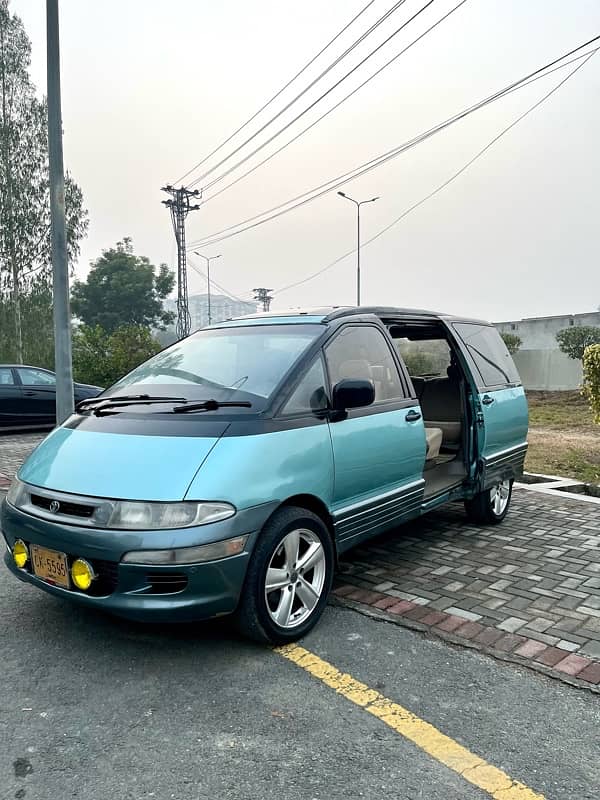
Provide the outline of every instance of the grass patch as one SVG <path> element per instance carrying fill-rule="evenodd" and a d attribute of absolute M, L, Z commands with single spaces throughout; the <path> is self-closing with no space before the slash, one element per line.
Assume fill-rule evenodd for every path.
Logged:
<path fill-rule="evenodd" d="M 600 433 L 599 427 L 594 423 L 591 411 L 585 399 L 577 391 L 567 391 L 563 392 L 527 392 L 527 398 L 529 403 L 530 421 L 530 426 L 564 431 L 583 430 Z"/>
<path fill-rule="evenodd" d="M 593 422 L 592 415 L 588 405 L 578 392 L 529 392 L 530 425 L 529 448 L 525 468 L 529 472 L 554 475 L 579 480 L 588 483 L 600 484 L 600 427 Z"/>
<path fill-rule="evenodd" d="M 542 437 L 530 434 L 529 447 L 525 467 L 525 471 L 537 474 L 546 474 L 579 480 L 583 482 L 600 485 L 600 457 L 598 453 L 600 449 L 600 440 L 595 449 L 567 445 L 557 446 L 550 438 Z"/>

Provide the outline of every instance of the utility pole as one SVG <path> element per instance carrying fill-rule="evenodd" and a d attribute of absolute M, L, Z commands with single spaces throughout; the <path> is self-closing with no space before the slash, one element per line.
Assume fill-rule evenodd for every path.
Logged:
<path fill-rule="evenodd" d="M 255 302 L 262 304 L 263 312 L 268 312 L 270 308 L 270 304 L 273 298 L 269 293 L 273 290 L 272 289 L 262 288 L 255 288 L 253 290 Z"/>
<path fill-rule="evenodd" d="M 74 406 L 72 367 L 71 329 L 68 264 L 66 241 L 65 203 L 62 135 L 58 0 L 47 0 L 47 83 L 49 168 L 53 281 L 53 303 L 55 350 L 56 392 L 56 420 L 59 425 L 73 412 Z"/>
<path fill-rule="evenodd" d="M 206 261 L 207 271 L 207 290 L 208 312 L 208 323 L 209 327 L 212 323 L 211 306 L 211 299 L 210 276 L 210 262 L 221 257 L 221 254 L 216 255 L 208 257 L 196 251 L 193 252 L 197 255 L 202 258 Z"/>
<path fill-rule="evenodd" d="M 367 203 L 372 203 L 379 199 L 379 196 L 363 201 L 357 201 L 339 190 L 337 194 L 355 204 L 357 209 L 357 306 L 361 306 L 361 281 L 360 258 L 360 206 Z"/>
<path fill-rule="evenodd" d="M 201 206 L 190 204 L 190 198 L 200 197 L 200 190 L 188 190 L 183 186 L 178 189 L 168 184 L 161 189 L 170 195 L 171 199 L 161 202 L 170 209 L 172 222 L 177 245 L 178 264 L 177 273 L 177 312 L 176 333 L 178 338 L 182 339 L 189 335 L 191 327 L 191 319 L 189 311 L 188 295 L 186 249 L 185 232 L 185 221 L 189 212 L 196 210 Z"/>

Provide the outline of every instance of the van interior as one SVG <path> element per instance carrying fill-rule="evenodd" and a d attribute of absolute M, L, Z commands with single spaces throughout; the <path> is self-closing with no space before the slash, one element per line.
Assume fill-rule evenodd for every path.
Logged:
<path fill-rule="evenodd" d="M 437 322 L 387 322 L 389 332 L 407 368 L 420 403 L 425 427 L 427 444 L 425 471 L 425 500 L 462 483 L 468 473 L 467 467 L 471 448 L 471 415 L 467 401 L 469 385 L 455 347 L 448 337 L 445 328 Z"/>

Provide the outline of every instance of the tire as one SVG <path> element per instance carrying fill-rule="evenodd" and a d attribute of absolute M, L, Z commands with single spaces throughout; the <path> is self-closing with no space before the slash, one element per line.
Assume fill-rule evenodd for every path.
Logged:
<path fill-rule="evenodd" d="M 465 500 L 465 507 L 468 517 L 474 522 L 480 524 L 500 524 L 507 515 L 510 505 L 512 494 L 513 480 L 506 479 L 493 487 L 478 494 L 470 500 Z"/>
<path fill-rule="evenodd" d="M 310 631 L 318 621 L 325 607 L 333 579 L 334 565 L 334 549 L 330 534 L 322 520 L 312 512 L 299 507 L 284 507 L 275 513 L 265 525 L 258 539 L 250 562 L 235 619 L 238 628 L 243 635 L 262 643 L 283 644 L 295 641 Z M 267 578 L 272 589 L 267 589 Z"/>

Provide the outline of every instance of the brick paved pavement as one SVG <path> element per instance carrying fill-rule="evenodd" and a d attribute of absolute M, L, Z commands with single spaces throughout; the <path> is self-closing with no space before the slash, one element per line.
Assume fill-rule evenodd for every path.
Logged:
<path fill-rule="evenodd" d="M 7 486 L 18 468 L 28 455 L 47 434 L 46 430 L 45 432 L 21 433 L 6 433 L 0 434 L 0 491 Z"/>
<path fill-rule="evenodd" d="M 503 525 L 481 528 L 468 522 L 461 505 L 449 506 L 351 551 L 342 560 L 334 592 L 339 600 L 369 613 L 510 659 L 581 685 L 600 687 L 600 505 L 518 489 L 514 491 L 512 507 Z M 46 433 L 24 433 L 0 436 L 0 491 L 7 482 L 30 451 L 42 440 Z"/>
<path fill-rule="evenodd" d="M 335 591 L 338 598 L 353 605 L 369 606 L 373 613 L 498 655 L 502 655 L 570 681 L 581 682 L 600 688 L 600 505 L 516 489 L 508 517 L 501 526 L 479 527 L 469 522 L 460 504 L 447 507 L 351 551 L 343 560 Z"/>

